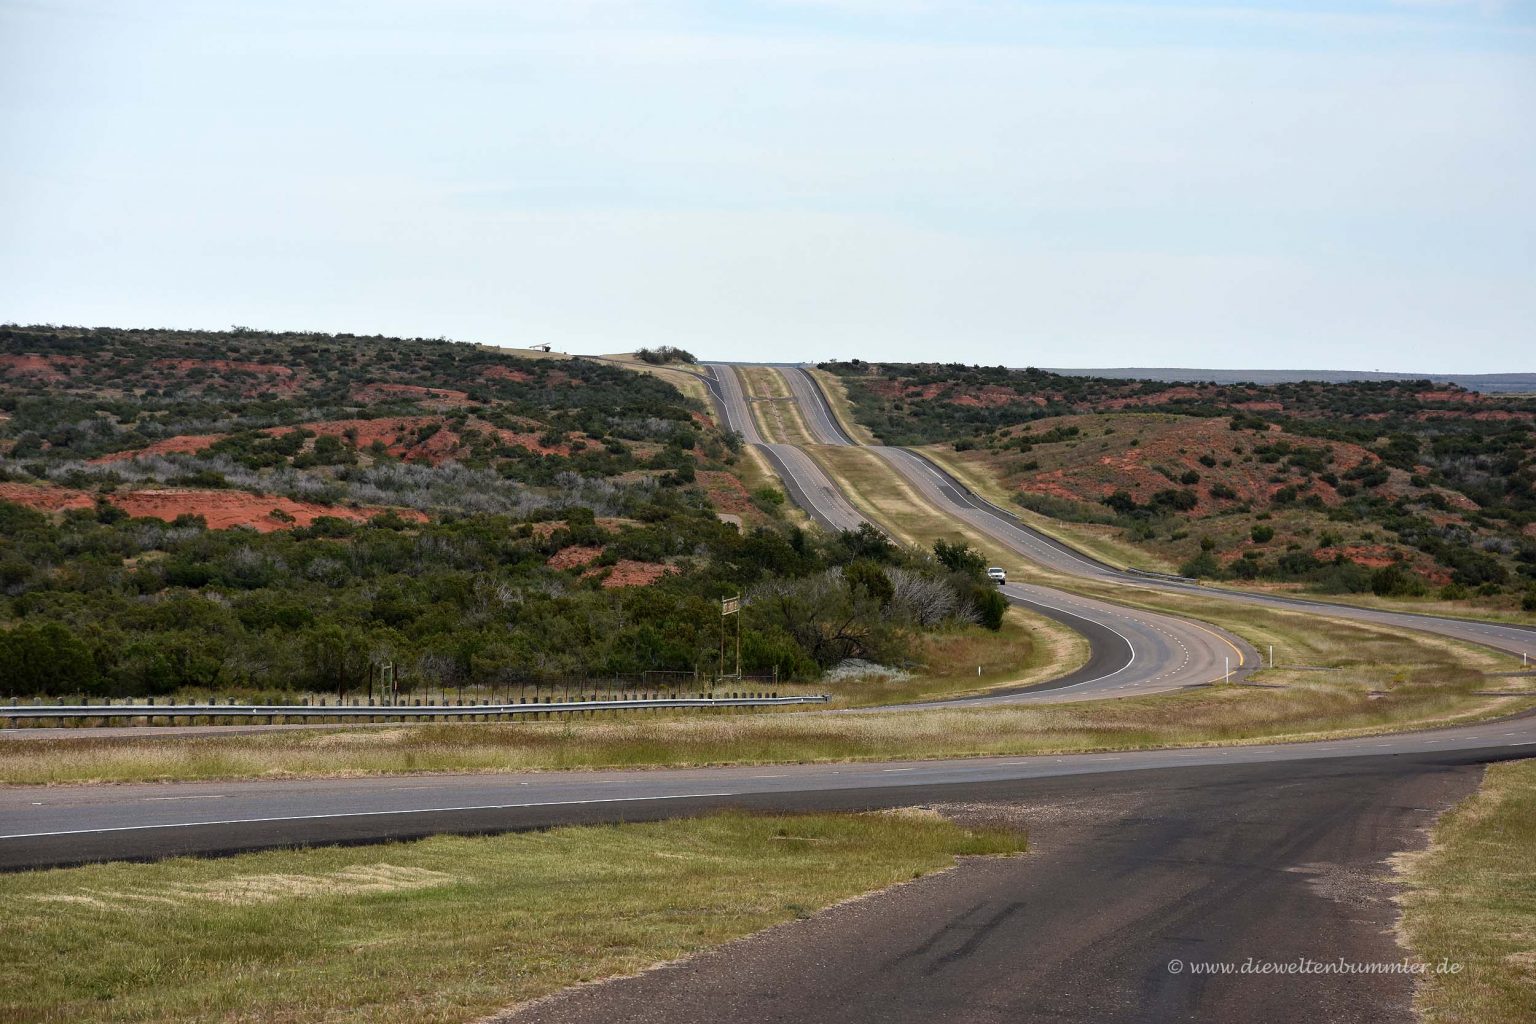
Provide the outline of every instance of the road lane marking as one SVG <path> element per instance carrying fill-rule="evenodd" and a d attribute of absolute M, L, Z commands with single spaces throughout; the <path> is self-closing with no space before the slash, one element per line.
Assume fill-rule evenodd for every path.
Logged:
<path fill-rule="evenodd" d="M 729 791 L 649 796 L 548 801 L 507 804 L 416 808 L 406 809 L 228 819 L 204 821 L 149 824 L 0 835 L 0 840 L 7 840 L 126 832 L 224 825 L 270 823 L 362 817 L 514 809 L 541 807 L 722 797 L 740 795 Z"/>

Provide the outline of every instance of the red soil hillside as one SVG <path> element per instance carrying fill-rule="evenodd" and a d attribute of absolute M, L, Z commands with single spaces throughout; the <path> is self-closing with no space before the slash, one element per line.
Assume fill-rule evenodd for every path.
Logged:
<path fill-rule="evenodd" d="M 265 428 L 262 432 L 271 436 L 284 435 L 296 429 L 307 430 L 317 435 L 339 437 L 364 452 L 376 442 L 382 443 L 389 455 L 409 461 L 436 464 L 464 456 L 469 451 L 463 436 L 449 427 L 438 417 L 418 416 L 322 421 L 289 426 Z M 206 450 L 229 435 L 208 434 L 171 437 L 142 448 L 111 453 L 89 460 L 95 463 L 122 461 L 142 455 L 169 454 L 192 454 Z M 499 428 L 472 418 L 466 425 L 511 447 L 520 447 L 539 454 L 570 454 L 570 444 L 545 445 L 540 440 L 540 434 Z"/>
<path fill-rule="evenodd" d="M 174 454 L 194 454 L 211 446 L 226 436 L 222 434 L 209 434 L 205 435 L 184 435 L 168 438 L 140 449 L 110 453 L 88 461 L 97 464 L 128 460 L 141 455 Z"/>
<path fill-rule="evenodd" d="M 234 377 L 243 376 L 259 378 L 247 391 L 252 394 L 264 391 L 290 392 L 298 391 L 302 376 L 289 367 L 277 364 L 230 360 L 181 358 L 155 360 L 152 365 L 158 370 L 171 372 L 183 377 L 199 370 L 220 377 Z"/>
<path fill-rule="evenodd" d="M 1008 451 L 965 456 L 988 460 L 1013 489 L 1095 503 L 1122 489 L 1143 504 L 1157 492 L 1180 486 L 1184 473 L 1195 473 L 1200 481 L 1190 487 L 1200 499 L 1191 515 L 1196 519 L 1244 502 L 1267 506 L 1277 492 L 1299 482 L 1295 476 L 1277 473 L 1277 464 L 1255 455 L 1255 449 L 1287 444 L 1294 448 L 1327 452 L 1326 470 L 1338 476 L 1376 458 L 1360 445 L 1296 436 L 1277 429 L 1261 432 L 1230 430 L 1226 419 L 1150 415 L 1068 416 L 1036 420 L 1029 430 L 1013 427 L 1001 434 L 1013 442 L 1029 442 L 1057 430 L 1078 429 L 1079 435 L 1059 441 L 1033 443 L 1030 452 Z M 1425 490 L 1410 486 L 1407 473 L 1394 469 L 1380 493 L 1389 497 Z M 1341 502 L 1335 486 L 1314 475 L 1302 493 L 1318 495 L 1329 506 Z M 1459 494 L 1444 492 L 1456 507 L 1470 504 Z M 1228 488 L 1236 497 L 1214 498 L 1212 488 Z M 1203 464 L 1202 456 L 1216 465 Z"/>
<path fill-rule="evenodd" d="M 437 405 L 446 407 L 469 404 L 469 396 L 465 391 L 392 383 L 374 383 L 354 390 L 352 396 L 355 400 L 368 403 L 400 398 L 417 400 L 429 405 Z"/>
<path fill-rule="evenodd" d="M 61 381 L 65 379 L 67 368 L 82 366 L 87 362 L 84 358 L 73 356 L 26 354 L 0 354 L 0 368 L 7 377 L 27 377 L 42 381 Z"/>
<path fill-rule="evenodd" d="M 603 548 L 595 546 L 572 545 L 561 549 L 547 559 L 546 563 L 549 567 L 559 570 L 566 570 L 588 565 L 599 558 L 603 552 Z"/>
<path fill-rule="evenodd" d="M 601 567 L 592 569 L 583 574 L 584 578 L 603 576 L 601 586 L 605 589 L 616 589 L 625 587 L 650 585 L 665 576 L 679 571 L 676 566 L 623 559 L 611 567 Z"/>
<path fill-rule="evenodd" d="M 107 501 L 134 517 L 157 518 L 169 522 L 182 515 L 200 515 L 211 529 L 225 529 L 238 526 L 250 527 L 264 533 L 297 526 L 306 526 L 323 516 L 363 522 L 386 510 L 378 507 L 355 508 L 297 501 L 277 496 L 258 497 L 241 491 L 156 488 L 134 491 L 117 492 L 106 496 Z M 96 496 L 88 492 L 60 487 L 15 483 L 0 483 L 0 499 L 42 511 L 53 512 L 94 507 Z M 427 516 L 416 510 L 396 509 L 396 514 L 411 521 L 424 522 Z M 291 519 L 271 515 L 277 510 Z"/>

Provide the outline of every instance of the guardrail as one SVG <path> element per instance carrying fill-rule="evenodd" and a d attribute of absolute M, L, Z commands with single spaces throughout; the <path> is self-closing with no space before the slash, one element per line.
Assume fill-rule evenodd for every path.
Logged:
<path fill-rule="evenodd" d="M 769 707 L 827 703 L 829 695 L 781 696 L 774 694 L 734 694 L 726 696 L 669 697 L 595 700 L 553 700 L 498 704 L 383 704 L 355 703 L 282 705 L 204 704 L 69 704 L 0 705 L 0 723 L 43 720 L 144 719 L 149 721 L 204 718 L 265 719 L 418 719 L 519 717 L 586 712 L 698 708 Z"/>
<path fill-rule="evenodd" d="M 1197 578 L 1130 567 L 1123 570 L 1126 574 L 1169 581 L 1198 584 L 1199 580 Z"/>

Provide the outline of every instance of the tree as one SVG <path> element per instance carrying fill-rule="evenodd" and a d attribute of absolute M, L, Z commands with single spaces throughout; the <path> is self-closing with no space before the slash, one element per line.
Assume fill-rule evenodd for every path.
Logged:
<path fill-rule="evenodd" d="M 0 696 L 23 696 L 90 691 L 97 683 L 97 670 L 88 648 L 70 628 L 56 621 L 39 624 L 24 623 L 7 632 L 0 633 L 0 662 L 6 669 L 0 676 Z"/>
<path fill-rule="evenodd" d="M 307 630 L 301 638 L 300 646 L 306 671 L 319 686 L 336 689 L 339 696 L 364 681 L 369 662 L 370 645 L 359 629 L 330 622 Z"/>
<path fill-rule="evenodd" d="M 985 558 L 963 541 L 953 543 L 940 539 L 934 543 L 933 550 L 938 561 L 951 571 L 968 575 L 980 575 L 986 568 Z"/>

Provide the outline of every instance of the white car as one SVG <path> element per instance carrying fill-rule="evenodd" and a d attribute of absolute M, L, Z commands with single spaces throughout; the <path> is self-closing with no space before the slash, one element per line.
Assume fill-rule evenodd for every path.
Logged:
<path fill-rule="evenodd" d="M 1000 567 L 989 567 L 986 571 L 986 575 L 990 580 L 999 585 L 1006 583 L 1006 573 L 1004 569 Z"/>

